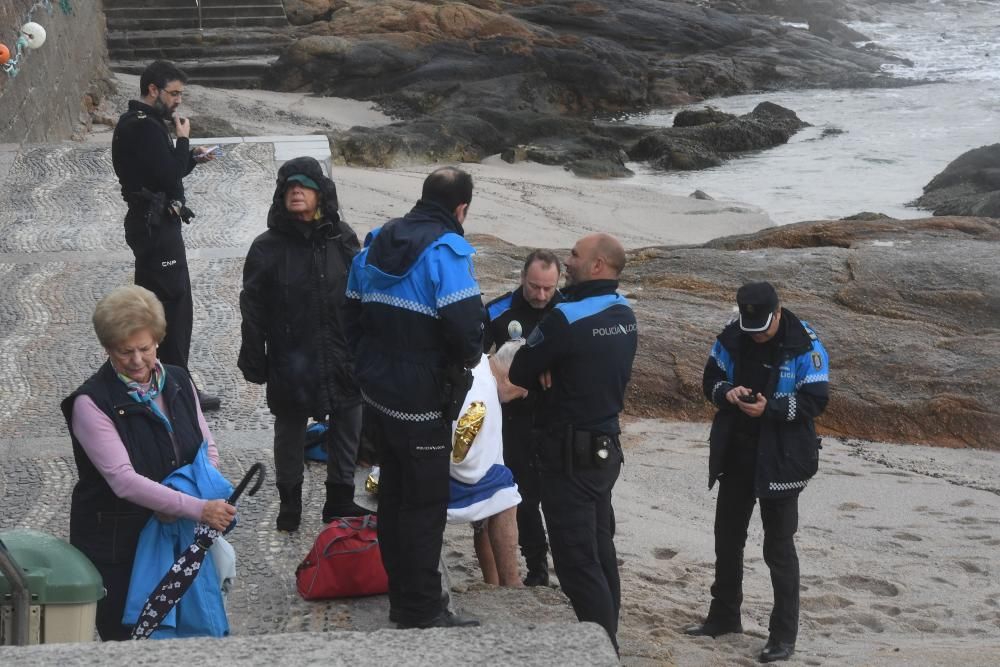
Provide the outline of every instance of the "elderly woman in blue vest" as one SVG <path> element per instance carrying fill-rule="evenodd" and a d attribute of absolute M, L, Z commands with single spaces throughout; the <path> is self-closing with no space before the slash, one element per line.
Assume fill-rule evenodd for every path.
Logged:
<path fill-rule="evenodd" d="M 284 163 L 278 172 L 277 182 L 267 220 L 267 229 L 253 241 L 245 261 L 241 296 L 242 342 L 237 364 L 248 382 L 266 385 L 267 406 L 275 416 L 274 445 L 276 483 L 280 498 L 277 530 L 297 531 L 301 520 L 306 430 L 309 417 L 330 417 L 325 502 L 322 512 L 324 524 L 339 516 L 359 516 L 370 512 L 354 503 L 354 472 L 361 431 L 361 397 L 353 376 L 353 360 L 343 331 L 342 312 L 350 263 L 360 247 L 357 236 L 340 215 L 336 184 L 325 176 L 319 163 L 311 157 L 299 157 Z"/>
<path fill-rule="evenodd" d="M 204 441 L 212 464 L 217 464 L 218 452 L 200 408 L 195 387 L 184 368 L 159 363 L 156 349 L 167 333 L 163 306 L 152 292 L 136 285 L 117 288 L 98 302 L 92 320 L 98 340 L 109 358 L 87 381 L 61 403 L 70 430 L 79 479 L 73 491 L 70 515 L 70 542 L 88 556 L 100 572 L 108 595 L 98 603 L 97 628 L 102 641 L 128 639 L 132 630 L 121 622 L 140 533 L 154 512 L 162 522 L 184 517 L 224 531 L 237 511 L 223 500 L 202 500 L 160 484 L 171 472 L 193 461 Z"/>

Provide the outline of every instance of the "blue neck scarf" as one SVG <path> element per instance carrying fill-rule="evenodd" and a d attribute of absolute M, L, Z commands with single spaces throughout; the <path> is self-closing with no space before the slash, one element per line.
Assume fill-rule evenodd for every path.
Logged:
<path fill-rule="evenodd" d="M 148 389 L 144 390 L 141 384 L 116 369 L 117 376 L 129 389 L 127 393 L 135 402 L 146 404 L 149 408 L 163 423 L 169 434 L 173 432 L 171 422 L 156 404 L 154 400 L 162 391 L 165 384 L 166 372 L 160 361 L 157 360 L 152 372 Z"/>

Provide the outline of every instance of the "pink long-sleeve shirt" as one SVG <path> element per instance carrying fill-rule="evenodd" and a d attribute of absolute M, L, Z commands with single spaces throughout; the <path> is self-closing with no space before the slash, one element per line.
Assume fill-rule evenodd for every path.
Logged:
<path fill-rule="evenodd" d="M 125 446 L 111 419 L 87 395 L 80 395 L 73 401 L 72 430 L 88 457 L 116 495 L 138 505 L 163 514 L 200 521 L 206 501 L 169 488 L 136 472 L 132 466 Z M 213 466 L 218 466 L 218 451 L 196 398 L 195 403 L 198 421 L 203 438 L 208 444 L 208 456 Z M 161 394 L 154 399 L 158 408 L 170 419 L 169 414 Z"/>

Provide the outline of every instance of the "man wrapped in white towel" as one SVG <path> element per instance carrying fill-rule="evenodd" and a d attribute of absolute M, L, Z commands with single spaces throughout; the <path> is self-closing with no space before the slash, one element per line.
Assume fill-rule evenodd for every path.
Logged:
<path fill-rule="evenodd" d="M 523 586 L 518 570 L 516 510 L 521 498 L 511 472 L 504 464 L 503 455 L 501 403 L 526 395 L 526 390 L 510 384 L 507 374 L 511 361 L 524 339 L 517 339 L 504 344 L 492 357 L 486 358 L 473 369 L 473 381 L 458 419 L 453 425 L 453 448 L 450 468 L 451 482 L 451 497 L 448 509 L 448 521 L 455 523 L 469 522 L 473 524 L 475 548 L 485 583 L 510 587 Z"/>

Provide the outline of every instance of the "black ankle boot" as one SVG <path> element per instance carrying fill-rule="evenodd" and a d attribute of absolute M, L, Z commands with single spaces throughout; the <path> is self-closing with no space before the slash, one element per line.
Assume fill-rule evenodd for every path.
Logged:
<path fill-rule="evenodd" d="M 299 529 L 301 521 L 302 499 L 301 500 L 302 482 L 295 484 L 277 484 L 280 501 L 279 511 L 276 523 L 276 527 L 278 531 L 293 532 Z"/>
<path fill-rule="evenodd" d="M 354 485 L 338 484 L 327 482 L 326 487 L 326 499 L 322 513 L 322 519 L 325 524 L 339 517 L 356 517 L 376 513 L 371 510 L 358 505 L 354 501 Z"/>
<path fill-rule="evenodd" d="M 529 587 L 536 586 L 549 586 L 549 576 L 546 551 L 542 550 L 540 554 L 538 553 L 526 558 L 528 572 L 523 581 L 524 585 Z"/>

